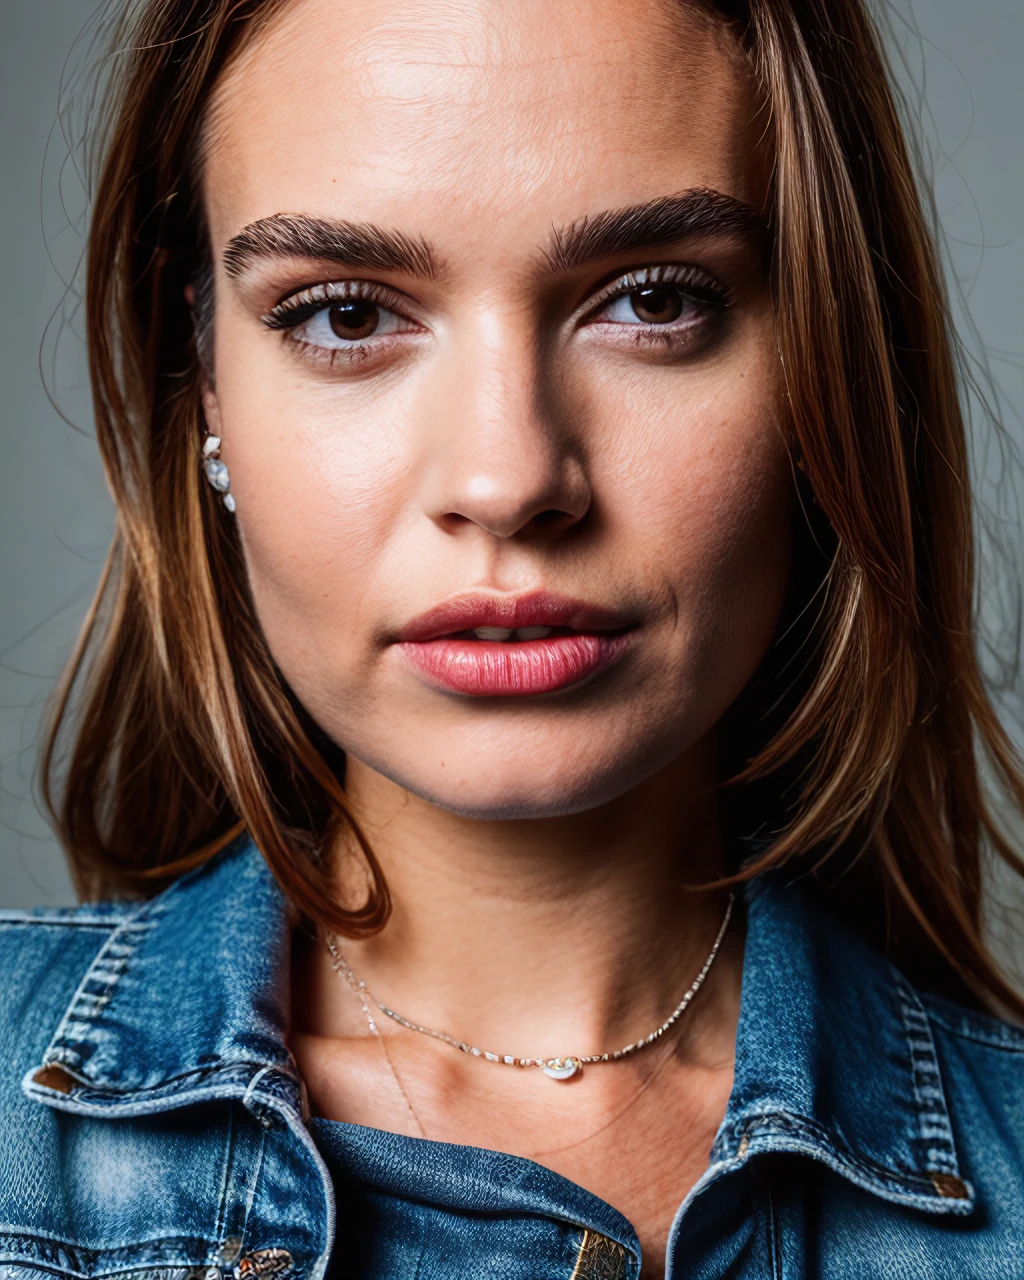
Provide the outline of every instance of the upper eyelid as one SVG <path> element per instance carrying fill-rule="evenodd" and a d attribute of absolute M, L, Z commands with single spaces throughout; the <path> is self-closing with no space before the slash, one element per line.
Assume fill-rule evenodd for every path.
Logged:
<path fill-rule="evenodd" d="M 691 263 L 656 262 L 619 271 L 580 303 L 574 310 L 570 318 L 572 322 L 582 323 L 590 320 L 615 298 L 630 293 L 632 289 L 652 279 L 675 283 L 684 289 L 688 283 L 697 286 L 703 285 L 721 296 L 720 306 L 729 307 L 733 301 L 733 291 L 715 273 Z M 635 279 L 646 274 L 649 280 Z"/>
<path fill-rule="evenodd" d="M 728 305 L 732 300 L 731 290 L 717 276 L 703 268 L 687 263 L 655 263 L 618 273 L 580 305 L 579 311 L 587 313 L 613 298 L 648 283 L 666 282 L 681 285 L 704 286 L 721 295 L 723 304 Z"/>
<path fill-rule="evenodd" d="M 412 300 L 394 288 L 375 281 L 363 278 L 349 278 L 331 281 L 320 281 L 289 292 L 260 317 L 263 322 L 270 325 L 297 310 L 310 306 L 322 309 L 337 301 L 352 297 L 367 297 L 377 302 L 383 307 L 403 315 L 406 309 L 413 310 Z"/>
<path fill-rule="evenodd" d="M 417 309 L 411 299 L 395 288 L 364 277 L 320 281 L 289 292 L 261 317 L 267 325 L 307 306 L 315 306 L 318 311 L 330 305 L 331 301 L 360 296 L 372 298 L 386 308 L 411 319 L 406 313 Z M 704 285 L 721 295 L 723 305 L 729 305 L 732 299 L 730 289 L 715 275 L 695 263 L 653 263 L 619 272 L 608 279 L 575 308 L 574 316 L 578 319 L 591 315 L 612 299 L 642 284 L 664 280 L 669 283 Z"/>

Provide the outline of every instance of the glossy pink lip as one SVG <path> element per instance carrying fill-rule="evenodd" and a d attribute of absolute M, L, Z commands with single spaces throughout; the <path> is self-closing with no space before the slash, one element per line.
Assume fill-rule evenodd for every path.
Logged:
<path fill-rule="evenodd" d="M 565 597 L 542 592 L 520 597 L 477 595 L 459 597 L 430 610 L 404 627 L 397 637 L 397 648 L 431 683 L 448 691 L 473 696 L 526 696 L 547 693 L 578 683 L 613 664 L 629 648 L 634 620 L 608 609 Z M 522 628 L 537 626 L 559 628 L 563 633 L 526 641 L 487 641 L 468 637 L 464 634 L 480 627 Z"/>

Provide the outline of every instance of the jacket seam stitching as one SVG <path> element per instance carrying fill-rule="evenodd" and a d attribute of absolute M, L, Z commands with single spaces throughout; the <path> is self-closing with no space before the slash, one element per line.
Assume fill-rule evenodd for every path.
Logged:
<path fill-rule="evenodd" d="M 207 1079 L 212 1080 L 236 1070 L 256 1067 L 260 1076 L 270 1072 L 297 1087 L 300 1081 L 288 1070 L 260 1059 L 223 1060 L 170 1077 L 155 1085 L 121 1091 L 76 1078 L 82 1089 L 91 1095 L 99 1094 L 102 1100 L 96 1103 L 88 1097 L 82 1099 L 79 1093 L 71 1094 L 70 1106 L 64 1104 L 64 1095 L 37 1084 L 34 1079 L 35 1069 L 31 1068 L 23 1081 L 23 1090 L 32 1098 L 63 1110 L 95 1115 L 108 1113 L 137 1115 L 154 1113 L 165 1109 L 162 1105 L 152 1106 L 154 1100 L 158 1105 L 169 1101 L 172 1105 L 167 1109 L 190 1104 L 196 1098 L 234 1096 L 221 1093 L 215 1088 L 205 1091 L 201 1087 Z M 185 1092 L 164 1093 L 155 1100 L 152 1095 L 173 1086 L 183 1086 Z M 177 1101 L 182 1096 L 186 1101 Z"/>
<path fill-rule="evenodd" d="M 268 1096 L 264 1099 L 257 1094 L 253 1098 L 281 1115 L 292 1134 L 305 1149 L 321 1179 L 321 1187 L 325 1201 L 326 1212 L 325 1247 L 313 1264 L 309 1274 L 309 1280 L 324 1280 L 333 1254 L 337 1229 L 337 1214 L 333 1180 L 323 1159 L 301 1117 L 293 1108 L 282 1108 L 279 1101 Z"/>
<path fill-rule="evenodd" d="M 128 1257 L 128 1253 L 167 1243 L 167 1236 L 154 1236 L 135 1242 L 99 1247 L 66 1238 L 38 1227 L 29 1230 L 24 1225 L 1 1223 L 0 1236 L 4 1245 L 21 1245 L 22 1249 L 0 1248 L 0 1264 L 17 1263 L 53 1271 L 60 1276 L 73 1275 L 91 1278 L 148 1269 L 156 1269 L 179 1266 L 190 1267 L 195 1264 L 183 1260 L 177 1261 L 171 1258 L 154 1259 L 142 1264 Z M 33 1247 L 40 1245 L 59 1251 L 63 1256 L 61 1260 L 48 1262 L 33 1255 Z M 192 1237 L 174 1237 L 175 1244 L 211 1244 L 204 1235 Z M 118 1255 L 125 1255 L 124 1261 L 116 1261 Z M 107 1264 L 105 1269 L 97 1269 L 105 1260 Z"/>
<path fill-rule="evenodd" d="M 897 973 L 896 986 L 911 1063 L 912 1082 L 917 1109 L 918 1131 L 915 1141 L 924 1157 L 924 1167 L 929 1172 L 959 1176 L 956 1150 L 928 1013 L 914 992 Z"/>
<path fill-rule="evenodd" d="M 764 1113 L 742 1124 L 740 1130 L 752 1145 L 760 1136 L 797 1137 L 833 1166 L 859 1175 L 887 1188 L 896 1187 L 911 1195 L 923 1194 L 928 1199 L 934 1198 L 934 1190 L 930 1178 L 925 1174 L 896 1170 L 880 1163 L 863 1154 L 837 1145 L 827 1130 L 817 1122 L 785 1112 L 778 1111 Z M 794 1148 L 793 1153 L 808 1154 Z M 763 1154 L 752 1150 L 750 1154 Z"/>
<path fill-rule="evenodd" d="M 243 1240 L 245 1239 L 250 1217 L 255 1203 L 259 1180 L 262 1175 L 268 1134 L 266 1129 L 261 1125 L 259 1129 L 259 1143 L 252 1180 L 247 1189 L 241 1233 Z"/>
<path fill-rule="evenodd" d="M 157 899 L 118 925 L 102 945 L 87 969 L 70 1003 L 44 1056 L 44 1062 L 61 1064 L 72 1068 L 81 1067 L 83 1063 L 82 1053 L 74 1045 L 86 1043 L 97 1019 L 103 1013 L 116 991 L 119 982 L 136 954 L 142 938 L 156 923 L 155 917 L 162 909 Z M 82 1031 L 73 1041 L 69 1034 L 70 1028 L 78 1023 Z M 111 951 L 118 946 L 123 948 L 121 954 L 112 956 Z M 88 989 L 94 984 L 98 988 L 94 993 Z M 104 972 L 100 977 L 96 971 L 102 968 Z M 150 913 L 148 918 L 142 914 L 148 909 Z"/>
<path fill-rule="evenodd" d="M 801 1155 L 817 1161 L 854 1185 L 891 1202 L 910 1205 L 932 1213 L 937 1209 L 944 1213 L 961 1215 L 969 1213 L 973 1207 L 972 1199 L 944 1199 L 934 1191 L 926 1191 L 927 1180 L 904 1175 L 897 1176 L 889 1172 L 887 1178 L 879 1177 L 867 1162 L 851 1158 L 837 1148 L 824 1145 L 806 1136 L 802 1144 L 794 1143 L 780 1153 L 756 1149 L 752 1143 L 748 1151 L 748 1158 L 779 1154 Z M 919 1185 L 921 1190 L 911 1189 Z"/>
<path fill-rule="evenodd" d="M 106 918 L 95 916 L 82 919 L 70 918 L 52 918 L 28 916 L 24 918 L 10 917 L 0 914 L 0 930 L 30 928 L 80 929 L 115 932 L 125 921 L 120 918 Z"/>
<path fill-rule="evenodd" d="M 218 1241 L 222 1247 L 226 1237 L 226 1211 L 231 1173 L 235 1154 L 235 1109 L 230 1104 L 227 1108 L 227 1129 L 224 1162 L 215 1227 L 215 1233 Z"/>
<path fill-rule="evenodd" d="M 928 1017 L 950 1034 L 959 1038 L 983 1045 L 987 1047 L 1015 1054 L 1024 1054 L 1024 1030 L 1016 1033 L 1014 1028 L 1010 1027 L 1001 1035 L 994 1032 L 988 1032 L 983 1028 L 970 1025 L 956 1025 L 949 1017 L 929 1006 Z"/>
<path fill-rule="evenodd" d="M 781 1242 L 778 1222 L 772 1193 L 770 1186 L 767 1190 L 770 1233 L 770 1241 L 772 1272 L 772 1280 L 782 1280 L 782 1275 L 780 1254 L 781 1250 Z"/>

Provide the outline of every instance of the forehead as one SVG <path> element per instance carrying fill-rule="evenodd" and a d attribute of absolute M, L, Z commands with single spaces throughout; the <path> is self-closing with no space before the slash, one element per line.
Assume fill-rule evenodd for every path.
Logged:
<path fill-rule="evenodd" d="M 491 240 L 498 229 L 538 236 L 589 211 L 624 206 L 691 187 L 710 187 L 756 204 L 752 100 L 742 58 L 727 30 L 682 0 L 415 0 L 292 0 L 225 73 L 212 104 L 207 130 L 206 195 L 215 242 L 222 243 L 245 223 L 285 211 L 347 217 L 463 237 L 476 225 Z"/>

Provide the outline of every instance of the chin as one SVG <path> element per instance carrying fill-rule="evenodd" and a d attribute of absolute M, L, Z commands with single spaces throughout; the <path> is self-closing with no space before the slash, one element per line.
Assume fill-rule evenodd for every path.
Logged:
<path fill-rule="evenodd" d="M 627 784 L 559 786 L 539 785 L 537 778 L 518 786 L 449 788 L 441 785 L 403 783 L 407 789 L 434 806 L 462 817 L 484 821 L 554 818 L 584 812 L 612 799 L 629 789 Z"/>
<path fill-rule="evenodd" d="M 539 753 L 524 746 L 521 750 L 507 749 L 502 755 L 500 768 L 482 766 L 480 753 L 467 753 L 461 760 L 446 749 L 444 767 L 434 765 L 439 755 L 427 752 L 414 762 L 379 759 L 368 763 L 385 777 L 433 806 L 460 816 L 483 821 L 556 818 L 591 810 L 613 800 L 638 785 L 681 752 L 682 747 L 676 744 L 657 751 L 623 754 L 574 753 L 569 749 Z M 588 736 L 591 742 L 622 742 L 623 735 L 594 733 Z"/>

